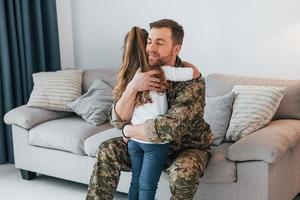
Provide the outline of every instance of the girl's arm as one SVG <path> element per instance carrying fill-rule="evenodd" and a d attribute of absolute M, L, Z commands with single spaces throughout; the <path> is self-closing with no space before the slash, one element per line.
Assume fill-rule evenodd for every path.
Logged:
<path fill-rule="evenodd" d="M 193 72 L 193 79 L 198 78 L 200 75 L 200 73 L 197 67 L 194 65 L 185 61 L 182 62 L 183 66 L 192 68 Z"/>
<path fill-rule="evenodd" d="M 188 81 L 199 77 L 200 75 L 200 74 L 197 68 L 193 65 L 189 63 L 184 62 L 183 65 L 186 67 L 177 67 L 165 66 L 161 67 L 164 72 L 166 79 L 170 81 Z"/>
<path fill-rule="evenodd" d="M 192 80 L 193 78 L 193 72 L 192 68 L 178 67 L 179 68 L 175 67 L 167 66 L 163 66 L 161 67 L 165 75 L 166 80 L 173 81 L 185 81 Z"/>

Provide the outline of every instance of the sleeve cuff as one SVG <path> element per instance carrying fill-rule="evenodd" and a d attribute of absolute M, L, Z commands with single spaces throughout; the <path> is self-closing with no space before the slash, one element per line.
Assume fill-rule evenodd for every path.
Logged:
<path fill-rule="evenodd" d="M 116 112 L 115 109 L 116 102 L 112 105 L 110 115 L 111 118 L 110 119 L 111 124 L 116 128 L 120 130 L 121 130 L 124 124 L 130 122 L 128 121 L 122 121 Z"/>
<path fill-rule="evenodd" d="M 145 131 L 148 137 L 148 140 L 151 142 L 156 143 L 160 143 L 162 142 L 159 137 L 158 130 L 157 132 L 156 126 L 155 119 L 149 119 L 145 121 L 144 126 Z"/>

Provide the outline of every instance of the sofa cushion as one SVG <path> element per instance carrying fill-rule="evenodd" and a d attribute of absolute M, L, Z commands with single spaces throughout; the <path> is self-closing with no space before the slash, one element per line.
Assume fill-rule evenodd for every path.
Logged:
<path fill-rule="evenodd" d="M 82 91 L 81 84 L 82 86 L 82 72 L 78 70 L 60 70 L 55 72 L 41 72 L 32 74 L 33 78 L 34 86 L 30 96 L 30 98 L 27 104 L 29 106 L 47 109 L 53 110 L 66 111 L 73 111 L 65 104 L 74 100 L 80 96 Z"/>
<path fill-rule="evenodd" d="M 273 118 L 274 119 L 300 119 L 300 80 L 289 80 L 271 79 L 251 77 L 234 75 L 218 74 L 210 74 L 205 78 L 206 86 L 206 96 L 218 96 L 223 95 L 227 93 L 231 90 L 234 85 L 260 85 L 281 86 L 285 86 L 286 88 L 284 96 Z"/>
<path fill-rule="evenodd" d="M 122 134 L 120 130 L 115 128 L 111 128 L 113 129 L 108 129 L 106 130 L 93 135 L 86 139 L 84 143 L 84 147 L 85 153 L 89 156 L 95 157 L 96 154 L 99 146 L 101 145 L 101 143 L 109 139 L 118 137 L 122 137 Z"/>
<path fill-rule="evenodd" d="M 81 155 L 85 155 L 84 148 L 84 143 L 85 139 L 92 135 L 107 129 L 112 128 L 112 124 L 106 123 L 100 126 L 96 126 L 89 123 L 84 120 L 78 116 L 70 117 L 48 121 L 40 124 L 29 130 L 29 144 L 32 145 L 49 148 L 57 149 L 66 151 Z"/>
<path fill-rule="evenodd" d="M 206 97 L 205 101 L 206 101 L 204 116 L 205 121 L 210 125 L 211 130 L 213 134 L 213 140 L 212 144 L 214 145 L 218 145 L 222 143 L 225 138 L 225 136 L 229 123 L 232 111 L 232 107 L 234 98 L 234 93 L 231 92 L 223 96 L 211 97 Z"/>
<path fill-rule="evenodd" d="M 292 148 L 299 143 L 300 139 L 300 120 L 276 120 L 271 122 L 268 126 L 256 131 L 250 135 L 244 137 L 231 145 L 228 150 L 227 158 L 233 161 L 254 161 L 261 160 L 269 163 L 273 163 L 282 156 L 285 155 L 288 150 Z"/>
<path fill-rule="evenodd" d="M 72 102 L 67 104 L 68 107 L 72 109 L 75 113 L 79 115 L 88 122 L 95 125 L 99 125 L 104 123 L 104 122 L 108 120 L 109 110 L 113 103 L 112 90 L 112 88 L 105 83 L 100 79 L 96 79 L 93 84 L 86 93 Z"/>
<path fill-rule="evenodd" d="M 4 122 L 7 124 L 12 125 L 10 124 L 15 124 L 22 127 L 26 129 L 29 129 L 43 122 L 59 118 L 67 117 L 75 114 L 74 113 L 68 112 L 50 110 L 38 108 L 30 107 L 26 105 L 24 105 L 13 109 L 6 113 L 4 117 Z"/>
<path fill-rule="evenodd" d="M 100 79 L 110 86 L 112 88 L 114 88 L 115 84 L 116 84 L 117 78 L 118 69 L 113 69 L 109 68 L 111 69 L 91 69 L 85 70 L 83 71 L 82 80 L 82 87 L 83 93 L 86 93 L 91 86 L 95 79 Z"/>
<path fill-rule="evenodd" d="M 285 87 L 264 86 L 248 85 L 235 85 L 233 88 L 233 92 L 235 93 L 235 97 L 232 114 L 227 132 L 226 133 L 226 141 L 236 141 L 245 136 L 250 134 L 255 131 L 265 126 L 270 122 L 276 111 L 284 94 Z"/>
<path fill-rule="evenodd" d="M 211 183 L 231 183 L 236 181 L 237 177 L 236 172 L 237 168 L 236 167 L 236 163 L 227 159 L 226 157 L 228 150 L 228 148 L 233 144 L 231 143 L 224 143 L 218 146 L 212 146 L 211 153 L 211 157 L 208 163 L 206 170 L 205 170 L 203 175 L 200 180 L 200 182 Z"/>

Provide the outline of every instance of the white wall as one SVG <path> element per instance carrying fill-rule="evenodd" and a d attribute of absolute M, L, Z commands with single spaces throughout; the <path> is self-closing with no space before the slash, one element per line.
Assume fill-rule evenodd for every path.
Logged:
<path fill-rule="evenodd" d="M 81 68 L 119 67 L 121 62 L 122 44 L 126 32 L 134 25 L 148 28 L 149 22 L 163 18 L 171 18 L 183 25 L 186 34 L 182 51 L 180 55 L 183 59 L 196 64 L 204 75 L 215 72 L 270 77 L 300 79 L 300 0 L 252 0 L 248 1 L 232 0 L 214 0 L 210 1 L 204 0 L 191 0 L 187 1 L 177 0 L 154 0 L 150 1 L 142 0 L 112 0 L 108 1 L 102 0 L 73 0 L 71 3 L 75 66 Z M 71 47 L 66 46 L 65 49 L 72 51 Z M 64 40 L 66 35 L 59 40 Z"/>
<path fill-rule="evenodd" d="M 63 69 L 70 68 L 74 68 L 75 66 L 74 53 L 74 47 L 73 43 L 74 43 L 73 39 L 72 20 L 71 0 L 56 0 L 57 12 L 59 37 L 60 39 L 60 46 L 61 64 L 61 68 Z"/>

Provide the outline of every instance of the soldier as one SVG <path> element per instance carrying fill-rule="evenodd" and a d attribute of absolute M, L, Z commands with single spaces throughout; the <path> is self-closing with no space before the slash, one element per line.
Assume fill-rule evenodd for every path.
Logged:
<path fill-rule="evenodd" d="M 212 140 L 212 136 L 209 125 L 204 121 L 203 116 L 205 101 L 205 87 L 203 77 L 184 82 L 170 82 L 167 92 L 168 110 L 166 114 L 153 119 L 146 120 L 145 124 L 135 125 L 128 124 L 131 118 L 137 93 L 140 91 L 153 90 L 160 91 L 159 82 L 152 76 L 153 72 L 144 72 L 146 73 L 139 72 L 132 74 L 124 85 L 122 94 L 117 102 L 112 106 L 111 113 L 111 121 L 117 128 L 122 129 L 125 136 L 131 138 L 158 143 L 169 142 L 169 151 L 166 166 L 170 179 L 171 200 L 192 200 L 199 183 L 199 178 L 202 174 L 206 166 L 209 159 L 209 147 Z M 94 166 L 94 170 L 91 178 L 87 196 L 87 200 L 108 200 L 112 199 L 118 184 L 120 171 L 130 171 L 130 160 L 126 143 L 120 138 L 114 138 L 102 143 L 96 156 L 97 160 Z M 182 44 L 184 33 L 182 28 L 177 22 L 167 19 L 163 19 L 150 24 L 150 31 L 148 36 L 146 49 L 148 56 L 148 61 L 150 66 L 158 66 L 167 65 L 177 67 L 183 67 L 181 61 L 178 56 Z"/>

